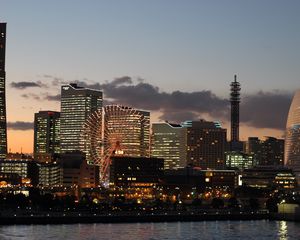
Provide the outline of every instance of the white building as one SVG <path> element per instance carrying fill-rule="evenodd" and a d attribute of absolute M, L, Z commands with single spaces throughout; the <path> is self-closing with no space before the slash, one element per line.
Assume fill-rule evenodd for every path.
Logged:
<path fill-rule="evenodd" d="M 164 160 L 164 169 L 176 169 L 186 167 L 186 144 L 187 128 L 184 127 L 178 124 L 173 124 L 167 122 L 163 123 L 152 123 L 152 135 L 151 156 L 165 159 Z"/>
<path fill-rule="evenodd" d="M 287 122 L 286 128 L 285 149 L 285 165 L 289 166 L 294 172 L 298 181 L 299 184 L 300 182 L 300 90 L 298 90 L 295 94 L 292 101 L 289 112 Z"/>

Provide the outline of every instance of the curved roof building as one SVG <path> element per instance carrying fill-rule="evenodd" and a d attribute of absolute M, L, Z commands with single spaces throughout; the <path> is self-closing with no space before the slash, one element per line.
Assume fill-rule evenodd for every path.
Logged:
<path fill-rule="evenodd" d="M 293 169 L 299 182 L 300 178 L 300 90 L 298 90 L 295 94 L 292 101 L 289 111 L 286 128 L 285 149 L 285 165 L 287 165 Z"/>

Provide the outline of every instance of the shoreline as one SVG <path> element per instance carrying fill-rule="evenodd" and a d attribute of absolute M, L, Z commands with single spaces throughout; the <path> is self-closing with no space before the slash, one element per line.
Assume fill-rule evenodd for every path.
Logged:
<path fill-rule="evenodd" d="M 0 216 L 0 225 L 17 225 L 40 224 L 65 224 L 88 223 L 135 223 L 142 222 L 140 223 L 151 222 L 175 222 L 182 221 L 180 222 L 199 221 L 222 221 L 231 220 L 235 221 L 256 220 L 276 220 L 274 219 L 270 219 L 270 215 L 267 213 L 221 213 L 208 213 L 204 214 L 186 213 L 179 212 L 175 213 L 166 213 L 158 214 L 153 213 L 149 214 L 141 213 L 126 213 L 122 213 L 114 214 L 88 214 L 82 213 L 62 214 L 58 215 L 52 214 L 40 215 L 42 214 L 36 215 L 32 214 L 27 216 L 25 215 L 17 216 L 16 214 L 8 216 Z"/>

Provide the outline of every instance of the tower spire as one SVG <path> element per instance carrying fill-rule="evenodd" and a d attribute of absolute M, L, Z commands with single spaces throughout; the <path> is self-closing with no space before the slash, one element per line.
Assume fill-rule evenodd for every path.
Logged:
<path fill-rule="evenodd" d="M 237 80 L 237 75 L 234 75 L 234 81 L 230 83 L 231 91 L 230 95 L 231 109 L 231 142 L 232 150 L 237 150 L 239 143 L 239 111 L 240 95 L 240 91 L 241 89 L 240 84 Z"/>

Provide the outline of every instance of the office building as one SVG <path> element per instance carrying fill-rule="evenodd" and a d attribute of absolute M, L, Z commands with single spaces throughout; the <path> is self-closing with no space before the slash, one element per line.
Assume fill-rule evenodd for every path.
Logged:
<path fill-rule="evenodd" d="M 117 156 L 112 157 L 112 161 L 110 169 L 110 182 L 117 186 L 148 186 L 159 183 L 159 179 L 163 176 L 164 166 L 163 159 L 159 158 L 134 157 Z"/>
<path fill-rule="evenodd" d="M 6 41 L 6 23 L 0 23 L 0 159 L 4 159 L 6 157 L 7 149 L 7 134 L 6 115 L 6 95 L 5 88 L 6 82 L 5 61 Z"/>
<path fill-rule="evenodd" d="M 193 199 L 201 193 L 205 193 L 203 197 L 207 198 L 220 197 L 227 193 L 233 192 L 238 185 L 238 175 L 237 171 L 231 170 L 201 170 L 201 169 L 188 166 L 188 167 L 180 169 L 174 170 L 166 170 L 163 178 L 162 185 L 164 189 L 164 193 L 168 195 L 174 195 L 178 198 L 185 199 Z"/>
<path fill-rule="evenodd" d="M 164 167 L 163 159 L 157 158 L 136 157 L 114 156 L 111 158 L 110 175 L 110 185 L 114 190 L 114 197 L 123 196 L 127 199 L 136 199 L 138 202 L 144 199 L 155 199 L 159 194 L 159 190 L 158 186 L 160 183 L 163 176 L 164 171 L 163 167 Z"/>
<path fill-rule="evenodd" d="M 166 122 L 162 123 L 153 123 L 152 127 L 151 156 L 165 159 L 164 160 L 164 169 L 175 169 L 182 168 L 186 166 L 186 139 L 187 129 L 179 124 L 174 124 Z"/>
<path fill-rule="evenodd" d="M 34 153 L 35 155 L 44 154 L 51 154 L 60 153 L 60 114 L 59 112 L 49 111 L 40 111 L 37 113 L 35 113 L 34 124 Z"/>
<path fill-rule="evenodd" d="M 262 140 L 256 137 L 249 137 L 247 142 L 246 145 L 246 153 L 250 155 L 253 155 L 254 161 L 259 165 L 266 165 L 283 166 L 284 164 L 284 139 L 280 139 L 272 137 L 267 136 L 262 139 Z"/>
<path fill-rule="evenodd" d="M 279 165 L 283 166 L 284 164 L 284 141 L 283 139 L 279 139 L 272 137 L 265 137 L 261 142 L 261 147 L 259 159 L 259 164 L 262 165 L 275 165 L 279 166 Z"/>
<path fill-rule="evenodd" d="M 98 90 L 91 89 L 80 87 L 76 84 L 71 84 L 67 85 L 63 85 L 61 88 L 61 103 L 60 138 L 60 144 L 62 153 L 80 150 L 80 149 L 84 149 L 84 142 L 82 141 L 83 127 L 84 124 L 87 119 L 93 112 L 102 108 L 102 92 Z"/>
<path fill-rule="evenodd" d="M 198 121 L 189 121 L 182 123 L 187 129 L 187 163 L 200 168 L 205 169 L 225 169 L 225 150 L 227 141 L 226 138 L 226 129 L 223 129 L 218 122 L 210 122 L 202 120 Z"/>
<path fill-rule="evenodd" d="M 249 169 L 245 169 L 242 174 L 242 185 L 247 186 L 259 188 L 267 188 L 280 190 L 283 189 L 292 189 L 296 187 L 297 185 L 296 179 L 294 174 L 292 170 L 290 169 L 279 166 L 258 166 Z"/>
<path fill-rule="evenodd" d="M 22 183 L 23 185 L 28 186 L 37 186 L 38 182 L 38 169 L 36 163 L 30 159 L 14 160 L 8 159 L 4 159 L 6 160 L 0 160 L 0 172 L 2 173 L 13 174 L 17 174 L 21 177 Z"/>
<path fill-rule="evenodd" d="M 252 155 L 256 162 L 259 162 L 259 159 L 261 155 L 261 142 L 259 138 L 257 137 L 249 137 L 247 142 L 246 143 L 246 147 L 245 151 L 247 154 Z"/>
<path fill-rule="evenodd" d="M 242 152 L 241 152 L 230 151 L 225 153 L 226 159 L 226 167 L 229 168 L 236 168 L 240 170 L 251 168 L 255 165 L 256 165 L 255 159 L 254 159 L 253 155 L 246 154 Z"/>
<path fill-rule="evenodd" d="M 298 181 L 299 184 L 300 182 L 300 90 L 298 90 L 295 94 L 292 101 L 289 111 L 288 116 L 286 128 L 285 147 L 285 157 L 284 161 L 287 166 L 293 169 L 294 172 Z"/>
<path fill-rule="evenodd" d="M 85 154 L 80 152 L 72 151 L 74 152 L 68 153 L 60 154 L 60 159 L 57 161 L 61 164 L 62 170 L 62 183 L 64 187 L 72 187 L 77 186 L 80 188 L 94 188 L 99 186 L 99 166 L 88 164 L 85 158 Z"/>
<path fill-rule="evenodd" d="M 41 187 L 53 187 L 62 185 L 62 170 L 61 165 L 55 162 L 52 162 L 48 163 L 37 163 L 38 171 L 38 186 Z"/>

